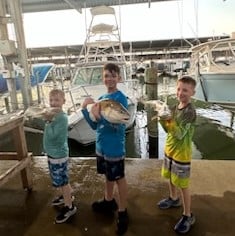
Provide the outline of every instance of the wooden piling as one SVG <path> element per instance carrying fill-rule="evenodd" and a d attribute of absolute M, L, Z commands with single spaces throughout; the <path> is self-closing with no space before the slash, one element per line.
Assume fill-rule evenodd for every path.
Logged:
<path fill-rule="evenodd" d="M 149 139 L 149 158 L 157 158 L 158 156 L 158 123 L 156 117 L 156 112 L 153 105 L 147 104 L 146 103 L 145 108 L 145 109 L 147 113 L 147 124 Z M 145 72 L 145 76 L 146 92 L 147 100 L 157 100 L 158 96 L 158 87 L 157 78 L 158 80 L 157 68 L 153 67 L 151 68 L 147 68 Z"/>

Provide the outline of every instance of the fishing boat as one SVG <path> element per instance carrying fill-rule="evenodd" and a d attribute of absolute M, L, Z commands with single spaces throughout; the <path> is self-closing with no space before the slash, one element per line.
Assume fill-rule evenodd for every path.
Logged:
<path fill-rule="evenodd" d="M 196 99 L 215 104 L 218 104 L 227 108 L 231 108 L 235 107 L 235 41 L 235 37 L 232 38 L 220 39 L 206 42 L 193 47 L 192 48 L 190 63 L 189 74 L 194 77 L 197 83 L 196 92 L 194 96 Z"/>
<path fill-rule="evenodd" d="M 95 142 L 95 131 L 92 130 L 82 115 L 80 106 L 86 97 L 91 97 L 96 101 L 102 94 L 106 93 L 107 90 L 102 81 L 102 70 L 104 65 L 108 62 L 118 64 L 120 68 L 122 80 L 118 85 L 118 89 L 122 91 L 128 98 L 128 109 L 131 118 L 126 126 L 128 130 L 134 123 L 137 109 L 138 97 L 138 80 L 132 79 L 130 70 L 131 64 L 127 63 L 124 53 L 120 36 L 120 30 L 118 26 L 117 19 L 114 8 L 107 6 L 99 6 L 90 9 L 91 17 L 91 21 L 87 32 L 87 36 L 77 62 L 74 76 L 72 79 L 70 88 L 67 89 L 67 93 L 72 105 L 69 109 L 69 138 L 73 139 L 82 144 L 85 145 Z M 105 16 L 105 22 L 100 22 L 96 19 L 102 16 Z"/>
<path fill-rule="evenodd" d="M 38 63 L 32 65 L 31 78 L 30 77 L 31 87 L 32 87 L 43 84 L 46 80 L 47 79 L 49 74 L 54 67 L 54 63 Z M 0 94 L 9 92 L 8 91 L 7 80 L 7 78 L 11 78 L 10 77 L 9 71 L 2 68 L 1 70 L 0 68 Z M 22 74 L 22 76 L 24 72 L 23 71 L 18 65 L 18 68 L 15 64 L 14 68 L 15 76 L 16 90 L 20 90 L 21 86 L 20 87 L 21 81 L 20 83 L 20 78 L 19 74 Z"/>

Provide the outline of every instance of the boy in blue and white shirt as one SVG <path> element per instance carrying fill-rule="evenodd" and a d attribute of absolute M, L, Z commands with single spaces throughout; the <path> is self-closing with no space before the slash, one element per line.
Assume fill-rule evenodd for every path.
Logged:
<path fill-rule="evenodd" d="M 104 119 L 100 114 L 99 103 L 94 103 L 93 98 L 86 98 L 82 105 L 83 109 L 82 111 L 85 118 L 93 130 L 96 130 L 96 144 L 97 166 L 97 172 L 100 174 L 104 174 L 106 178 L 105 187 L 104 199 L 97 201 L 92 204 L 92 209 L 96 212 L 111 214 L 118 209 L 117 234 L 122 235 L 127 231 L 128 225 L 127 202 L 127 185 L 125 175 L 124 161 L 125 155 L 125 124 L 113 124 Z M 109 63 L 103 67 L 103 81 L 107 88 L 107 93 L 101 96 L 99 99 L 112 99 L 122 104 L 126 109 L 128 104 L 126 96 L 117 88 L 117 83 L 121 80 L 120 73 L 120 69 L 117 64 Z M 119 203 L 117 204 L 113 196 L 114 184 L 117 184 L 119 196 Z M 91 109 L 96 121 L 91 120 L 87 107 L 88 104 L 94 104 Z"/>

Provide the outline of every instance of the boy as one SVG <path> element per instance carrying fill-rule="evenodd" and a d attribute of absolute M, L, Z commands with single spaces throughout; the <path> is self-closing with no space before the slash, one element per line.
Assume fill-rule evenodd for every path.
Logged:
<path fill-rule="evenodd" d="M 65 204 L 61 211 L 55 219 L 55 223 L 62 223 L 67 221 L 71 216 L 75 214 L 77 210 L 76 206 L 73 205 L 72 200 L 73 200 L 71 194 L 72 190 L 69 183 L 68 166 L 68 143 L 67 139 L 68 133 L 68 119 L 67 114 L 63 112 L 62 107 L 65 102 L 65 95 L 63 91 L 58 89 L 52 89 L 49 94 L 49 99 L 50 107 L 58 110 L 58 113 L 52 118 L 49 112 L 46 113 L 44 117 L 46 121 L 43 138 L 43 146 L 46 153 L 47 153 L 49 170 L 52 181 L 52 185 L 57 189 L 58 196 L 52 201 L 52 205 L 58 205 Z"/>
<path fill-rule="evenodd" d="M 189 190 L 190 166 L 192 151 L 192 138 L 194 131 L 194 125 L 196 118 L 196 112 L 190 101 L 193 94 L 194 96 L 196 83 L 194 79 L 189 76 L 182 76 L 177 82 L 177 88 L 176 95 L 179 103 L 169 110 L 171 110 L 171 115 L 160 117 L 160 123 L 167 133 L 165 148 L 165 155 L 161 173 L 163 177 L 169 179 L 169 197 L 160 201 L 158 205 L 160 209 L 166 209 L 174 207 L 178 207 L 181 205 L 177 194 L 177 188 L 180 188 L 183 206 L 183 214 L 181 218 L 175 226 L 174 229 L 177 233 L 187 233 L 195 222 L 195 218 L 191 211 L 191 198 Z"/>
<path fill-rule="evenodd" d="M 105 175 L 105 184 L 104 199 L 97 201 L 92 204 L 92 209 L 97 212 L 108 214 L 112 214 L 118 209 L 117 234 L 121 235 L 125 233 L 128 227 L 128 216 L 126 207 L 127 203 L 127 185 L 125 177 L 124 163 L 125 151 L 125 124 L 112 124 L 106 120 L 100 115 L 99 108 L 99 103 L 95 103 L 92 107 L 91 110 L 96 120 L 95 122 L 91 120 L 86 106 L 95 102 L 92 98 L 87 98 L 82 105 L 83 111 L 82 111 L 85 118 L 91 127 L 96 130 L 96 143 L 97 165 L 97 173 Z M 117 83 L 121 80 L 120 73 L 120 68 L 115 64 L 109 63 L 103 66 L 103 81 L 107 89 L 107 93 L 101 96 L 99 99 L 112 99 L 121 103 L 127 109 L 127 98 L 122 92 L 117 89 Z M 113 196 L 114 184 L 117 184 L 119 199 L 119 203 L 117 204 Z"/>

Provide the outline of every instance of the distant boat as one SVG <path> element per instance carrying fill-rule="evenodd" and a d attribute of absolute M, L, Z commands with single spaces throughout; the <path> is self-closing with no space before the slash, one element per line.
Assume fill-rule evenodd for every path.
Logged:
<path fill-rule="evenodd" d="M 39 63 L 37 64 L 33 64 L 32 67 L 32 71 L 30 80 L 32 88 L 38 84 L 41 84 L 45 82 L 50 72 L 54 67 L 54 64 L 52 63 Z M 1 69 L 0 72 L 0 93 L 4 93 L 8 92 L 8 90 L 6 78 L 7 77 L 9 76 L 9 72 L 7 70 Z M 16 82 L 16 90 L 20 90 L 21 86 L 20 85 L 20 81 L 19 76 L 20 68 L 16 68 L 15 72 L 16 76 L 15 78 Z"/>
<path fill-rule="evenodd" d="M 130 128 L 134 123 L 137 109 L 138 87 L 138 80 L 132 79 L 129 66 L 125 58 L 114 8 L 106 6 L 99 6 L 90 9 L 92 17 L 87 36 L 79 57 L 74 77 L 72 79 L 71 86 L 68 90 L 69 96 L 72 102 L 72 107 L 70 108 L 69 123 L 69 138 L 75 140 L 81 144 L 86 145 L 95 142 L 95 131 L 91 129 L 91 128 L 83 117 L 80 106 L 85 97 L 91 96 L 96 101 L 101 95 L 105 94 L 107 90 L 102 80 L 102 72 L 104 64 L 108 62 L 118 64 L 121 70 L 122 81 L 118 85 L 118 89 L 122 91 L 128 98 L 128 110 L 131 116 L 129 122 L 125 127 Z M 107 23 L 97 23 L 96 18 L 105 14 Z"/>
<path fill-rule="evenodd" d="M 194 96 L 196 99 L 211 103 L 218 104 L 228 108 L 235 107 L 235 42 L 235 38 L 228 38 L 226 39 L 214 40 L 204 43 L 198 45 L 191 48 L 192 51 L 190 63 L 189 74 L 194 77 L 197 83 L 196 92 Z"/>

